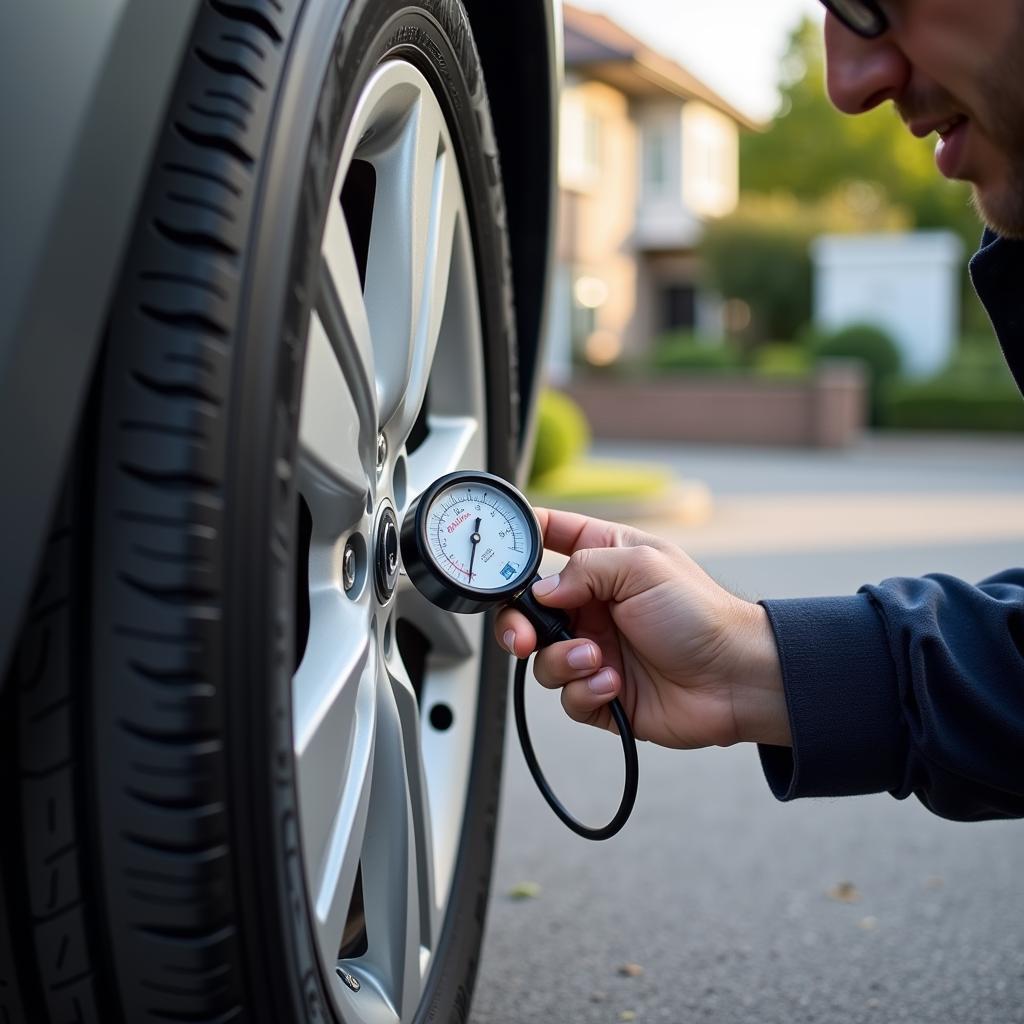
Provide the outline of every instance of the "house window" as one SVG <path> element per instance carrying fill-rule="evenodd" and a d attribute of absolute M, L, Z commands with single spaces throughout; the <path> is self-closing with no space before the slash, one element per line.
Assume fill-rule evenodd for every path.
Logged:
<path fill-rule="evenodd" d="M 669 175 L 668 166 L 668 149 L 665 131 L 656 127 L 649 127 L 644 131 L 642 179 L 645 193 L 652 196 L 661 195 L 667 191 Z"/>
<path fill-rule="evenodd" d="M 680 330 L 693 330 L 696 325 L 696 290 L 692 284 L 676 283 L 664 286 L 661 290 L 661 307 L 662 331 Z"/>

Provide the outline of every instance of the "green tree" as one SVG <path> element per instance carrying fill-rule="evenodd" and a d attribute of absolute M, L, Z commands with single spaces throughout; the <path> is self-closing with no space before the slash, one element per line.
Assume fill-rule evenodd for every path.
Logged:
<path fill-rule="evenodd" d="M 934 139 L 920 140 L 912 137 L 889 102 L 866 115 L 843 116 L 832 107 L 825 89 L 825 68 L 820 26 L 805 18 L 793 32 L 780 71 L 781 106 L 778 116 L 766 132 L 746 135 L 741 142 L 741 186 L 744 192 L 770 193 L 784 192 L 805 200 L 816 200 L 843 190 L 858 189 L 866 211 L 890 205 L 906 209 L 912 226 L 919 228 L 947 228 L 957 231 L 972 248 L 980 237 L 980 223 L 970 207 L 968 186 L 943 180 L 933 162 Z"/>
<path fill-rule="evenodd" d="M 709 287 L 726 298 L 743 300 L 749 306 L 752 319 L 741 340 L 749 347 L 764 341 L 788 341 L 794 339 L 811 318 L 813 272 L 810 249 L 812 240 L 822 234 L 906 229 L 908 220 L 902 212 L 880 204 L 868 185 L 850 185 L 829 197 L 802 201 L 780 192 L 768 196 L 745 193 L 735 213 L 709 225 L 701 244 L 704 280 Z"/>

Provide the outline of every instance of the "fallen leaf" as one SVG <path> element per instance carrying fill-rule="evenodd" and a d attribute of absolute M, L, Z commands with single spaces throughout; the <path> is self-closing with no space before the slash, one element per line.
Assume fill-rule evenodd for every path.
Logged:
<path fill-rule="evenodd" d="M 638 977 L 644 973 L 644 968 L 638 964 L 632 963 L 626 963 L 618 967 L 618 973 L 623 976 L 630 977 Z"/>
<path fill-rule="evenodd" d="M 631 1010 L 625 1010 L 620 1012 L 619 1016 L 619 1020 L 623 1022 L 630 1022 L 636 1020 L 636 1013 Z"/>
<path fill-rule="evenodd" d="M 837 901 L 847 903 L 854 903 L 860 901 L 860 894 L 852 882 L 842 881 L 835 886 L 827 891 L 826 895 Z"/>
<path fill-rule="evenodd" d="M 511 899 L 519 900 L 534 899 L 540 895 L 541 891 L 541 887 L 538 883 L 529 881 L 524 881 L 515 885 L 509 890 L 508 895 Z"/>
<path fill-rule="evenodd" d="M 869 915 L 864 917 L 858 921 L 858 927 L 867 931 L 873 930 L 878 926 L 877 918 Z"/>

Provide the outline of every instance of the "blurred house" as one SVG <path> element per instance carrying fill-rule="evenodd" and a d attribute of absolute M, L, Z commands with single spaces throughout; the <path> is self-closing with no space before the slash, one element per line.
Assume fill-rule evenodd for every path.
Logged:
<path fill-rule="evenodd" d="M 739 130 L 758 126 L 676 62 L 656 52 L 604 16 L 564 6 L 566 75 L 561 114 L 559 260 L 552 320 L 552 376 L 563 379 L 568 375 L 574 352 L 596 364 L 609 363 L 623 355 L 642 351 L 658 333 L 675 329 L 718 329 L 719 312 L 715 298 L 701 293 L 695 248 L 709 219 L 728 215 L 737 205 L 739 177 Z"/>

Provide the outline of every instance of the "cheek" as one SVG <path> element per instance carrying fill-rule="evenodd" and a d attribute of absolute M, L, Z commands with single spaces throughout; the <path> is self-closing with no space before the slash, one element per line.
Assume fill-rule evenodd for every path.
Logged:
<path fill-rule="evenodd" d="M 984 83 L 991 76 L 994 59 L 1006 52 L 1008 41 L 1020 39 L 1020 13 L 1015 0 L 908 0 L 898 30 L 902 47 L 915 69 L 941 87 L 969 114 L 974 114 L 984 120 L 986 101 Z"/>

